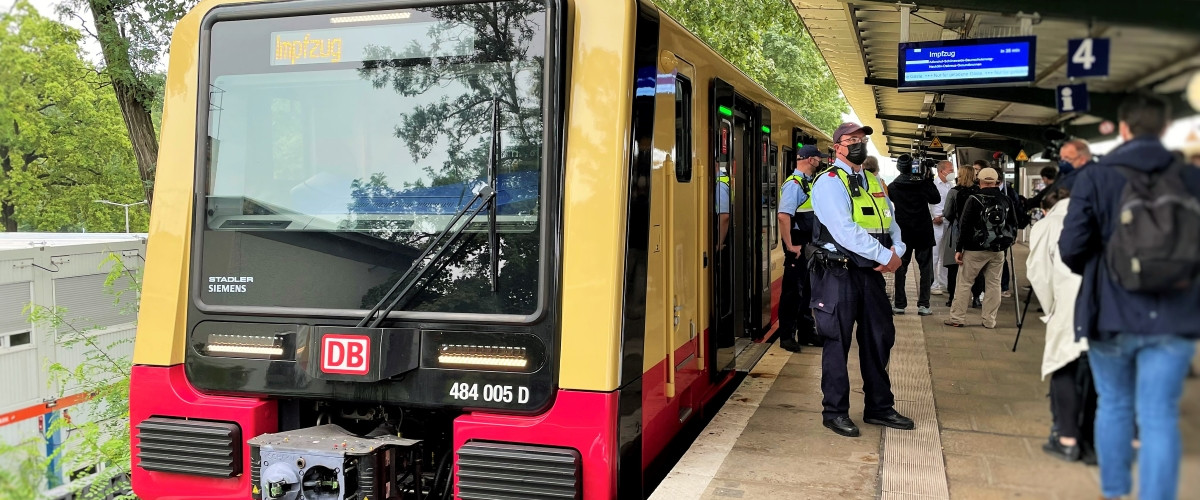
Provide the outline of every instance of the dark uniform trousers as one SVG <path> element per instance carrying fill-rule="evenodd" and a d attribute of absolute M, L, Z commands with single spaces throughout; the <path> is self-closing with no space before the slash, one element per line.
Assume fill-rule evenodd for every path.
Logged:
<path fill-rule="evenodd" d="M 810 342 L 814 331 L 814 319 L 809 305 L 810 299 L 810 278 L 808 268 L 808 261 L 805 257 L 803 251 L 798 257 L 785 249 L 784 273 L 778 313 L 780 342 L 793 344 Z"/>
<path fill-rule="evenodd" d="M 864 416 L 879 415 L 893 408 L 894 398 L 886 369 L 895 340 L 895 328 L 882 274 L 870 268 L 856 267 L 828 267 L 815 262 L 811 269 L 812 289 L 812 302 L 818 334 L 824 338 L 822 365 L 823 418 L 827 420 L 840 416 L 848 416 L 850 388 L 847 362 L 851 344 L 851 334 L 856 323 L 860 365 L 864 384 L 865 401 Z"/>

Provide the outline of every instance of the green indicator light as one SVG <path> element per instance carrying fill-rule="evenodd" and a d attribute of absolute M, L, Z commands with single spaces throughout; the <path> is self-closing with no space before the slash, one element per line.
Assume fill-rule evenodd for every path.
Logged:
<path fill-rule="evenodd" d="M 799 148 L 804 146 L 802 142 L 799 142 L 795 145 Z"/>
<path fill-rule="evenodd" d="M 762 128 L 761 128 L 764 133 L 770 133 L 771 131 L 771 129 L 770 128 L 766 126 L 762 126 Z"/>
<path fill-rule="evenodd" d="M 719 106 L 718 108 L 718 112 L 723 115 L 728 116 L 732 116 L 732 110 L 724 106 Z"/>

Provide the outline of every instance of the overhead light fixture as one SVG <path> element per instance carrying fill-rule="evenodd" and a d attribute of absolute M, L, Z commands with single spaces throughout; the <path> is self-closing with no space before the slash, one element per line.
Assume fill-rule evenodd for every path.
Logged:
<path fill-rule="evenodd" d="M 444 366 L 488 367 L 499 368 L 525 368 L 528 363 L 527 349 L 523 347 L 464 345 L 442 344 L 438 351 L 438 364 Z"/>
<path fill-rule="evenodd" d="M 204 351 L 209 355 L 218 356 L 267 359 L 283 357 L 284 352 L 282 341 L 278 336 L 269 337 L 234 335 L 219 335 L 210 335 Z"/>
<path fill-rule="evenodd" d="M 399 12 L 397 13 L 370 14 L 336 17 L 330 19 L 330 24 L 344 24 L 351 23 L 374 22 L 397 20 L 405 20 L 411 18 L 411 13 L 407 12 Z"/>
<path fill-rule="evenodd" d="M 924 124 L 917 124 L 917 128 L 920 130 L 925 128 L 927 126 Z"/>

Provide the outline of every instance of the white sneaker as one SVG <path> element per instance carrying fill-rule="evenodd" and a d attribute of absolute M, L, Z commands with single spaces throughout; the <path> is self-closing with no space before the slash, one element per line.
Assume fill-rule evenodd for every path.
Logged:
<path fill-rule="evenodd" d="M 931 288 L 930 292 L 932 296 L 933 295 L 943 295 L 944 291 L 940 288 Z"/>

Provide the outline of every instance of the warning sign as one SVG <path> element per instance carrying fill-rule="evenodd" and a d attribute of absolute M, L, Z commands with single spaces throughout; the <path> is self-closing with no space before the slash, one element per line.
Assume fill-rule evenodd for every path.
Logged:
<path fill-rule="evenodd" d="M 943 148 L 943 144 L 937 136 L 934 136 L 931 143 L 930 147 L 933 148 Z"/>
<path fill-rule="evenodd" d="M 1023 162 L 1029 160 L 1029 158 L 1024 150 L 1022 149 L 1019 153 L 1015 159 L 1015 161 L 1019 161 Z"/>

